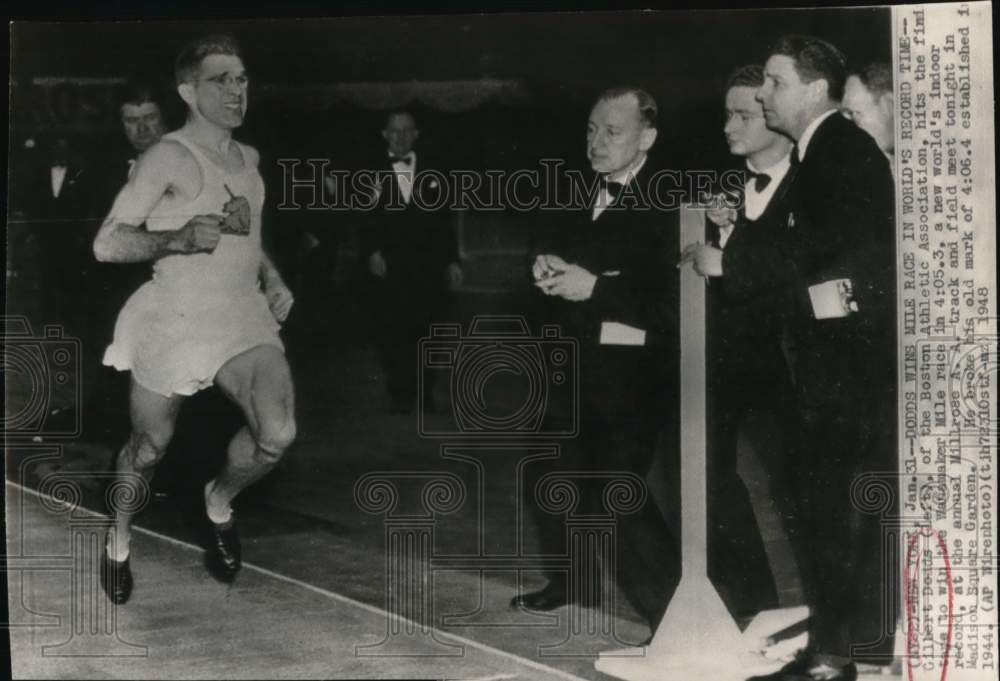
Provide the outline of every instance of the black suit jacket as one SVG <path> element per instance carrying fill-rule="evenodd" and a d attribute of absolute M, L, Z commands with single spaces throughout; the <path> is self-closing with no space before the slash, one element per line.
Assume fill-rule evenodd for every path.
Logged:
<path fill-rule="evenodd" d="M 53 196 L 51 185 L 51 168 L 49 164 L 40 164 L 33 172 L 26 209 L 28 219 L 34 222 L 45 223 L 55 228 L 72 223 L 79 224 L 93 220 L 95 213 L 94 190 L 94 173 L 91 168 L 78 161 L 70 161 L 63 179 L 59 196 Z"/>
<path fill-rule="evenodd" d="M 648 197 L 647 183 L 652 171 L 648 160 L 643 169 L 624 190 L 618 201 L 593 221 L 591 207 L 580 210 L 553 241 L 537 251 L 558 255 L 568 262 L 577 264 L 598 276 L 591 298 L 581 302 L 555 300 L 553 313 L 564 323 L 566 333 L 576 337 L 580 344 L 580 379 L 582 413 L 613 417 L 652 413 L 661 417 L 664 397 L 676 400 L 679 371 L 679 274 L 676 266 L 679 255 L 678 212 L 654 209 L 642 197 Z M 602 322 L 618 322 L 646 330 L 645 346 L 600 345 Z M 629 190 L 631 186 L 642 187 L 642 196 Z"/>
<path fill-rule="evenodd" d="M 789 223 L 785 238 L 758 253 L 752 260 L 723 259 L 723 272 L 738 272 L 741 279 L 756 288 L 785 284 L 789 286 L 789 323 L 797 350 L 796 379 L 799 394 L 807 405 L 849 400 L 859 391 L 890 390 L 895 383 L 896 331 L 896 273 L 893 182 L 887 159 L 867 133 L 835 113 L 821 123 L 809 143 L 791 189 Z M 817 320 L 812 311 L 808 289 L 814 284 L 845 277 L 852 281 L 859 310 L 845 318 Z"/>
<path fill-rule="evenodd" d="M 448 184 L 448 175 L 419 152 L 416 159 L 416 171 L 411 199 L 408 203 L 403 200 L 393 168 L 387 157 L 383 156 L 363 169 L 372 181 L 357 199 L 366 204 L 361 227 L 361 253 L 365 261 L 373 252 L 380 251 L 387 264 L 386 282 L 391 285 L 443 287 L 447 264 L 458 261 L 457 245 L 449 204 L 453 197 Z"/>
<path fill-rule="evenodd" d="M 835 113 L 820 123 L 809 143 L 790 190 L 790 209 L 785 237 L 742 258 L 740 249 L 724 251 L 723 271 L 750 291 L 787 285 L 789 323 L 797 350 L 796 379 L 800 397 L 806 406 L 853 399 L 859 391 L 888 390 L 894 385 L 896 357 L 894 187 L 888 161 L 868 134 Z M 859 311 L 844 318 L 816 320 L 812 311 L 808 287 L 836 278 L 851 278 Z"/>
<path fill-rule="evenodd" d="M 786 287 L 773 285 L 758 286 L 756 281 L 741 278 L 755 273 L 754 265 L 759 253 L 765 252 L 786 237 L 788 217 L 791 210 L 790 192 L 796 172 L 792 166 L 782 179 L 764 210 L 755 220 L 748 220 L 743 209 L 739 211 L 736 225 L 723 250 L 724 258 L 723 278 L 709 278 L 708 355 L 715 370 L 715 380 L 723 384 L 721 390 L 730 391 L 739 386 L 754 391 L 766 391 L 768 386 L 783 385 L 787 380 L 788 368 L 781 346 L 782 334 L 787 315 L 788 296 Z M 718 244 L 719 228 L 708 220 L 706 237 L 711 242 Z M 734 260 L 739 266 L 728 267 Z"/>
<path fill-rule="evenodd" d="M 108 214 L 117 195 L 127 182 L 131 168 L 130 160 L 133 164 L 137 157 L 136 153 L 129 153 L 129 151 L 117 150 L 107 154 L 100 159 L 95 198 L 96 211 L 102 219 Z"/>
<path fill-rule="evenodd" d="M 709 279 L 709 355 L 722 358 L 727 368 L 745 367 L 749 375 L 759 376 L 770 371 L 783 368 L 784 362 L 774 363 L 781 353 L 779 345 L 786 315 L 787 299 L 786 289 L 781 286 L 756 286 L 754 281 L 743 279 L 754 269 L 743 264 L 748 261 L 753 262 L 757 256 L 785 238 L 788 228 L 788 215 L 791 210 L 790 193 L 796 170 L 792 166 L 782 179 L 764 210 L 755 220 L 747 219 L 745 211 L 741 207 L 733 230 L 723 250 L 723 277 Z M 719 228 L 709 221 L 707 239 L 718 244 Z M 728 267 L 734 261 L 738 262 L 740 267 Z"/>
<path fill-rule="evenodd" d="M 95 175 L 91 168 L 76 160 L 69 162 L 58 197 L 52 195 L 51 170 L 49 164 L 41 164 L 33 170 L 26 210 L 26 216 L 42 248 L 44 269 L 63 272 L 66 276 L 83 278 L 94 262 L 91 246 L 96 230 L 95 203 L 94 199 Z"/>

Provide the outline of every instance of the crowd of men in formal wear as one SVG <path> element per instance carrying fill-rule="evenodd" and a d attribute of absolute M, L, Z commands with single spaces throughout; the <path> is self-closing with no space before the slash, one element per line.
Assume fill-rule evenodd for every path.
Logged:
<path fill-rule="evenodd" d="M 891 604 L 897 567 L 883 547 L 882 520 L 855 503 L 853 486 L 862 472 L 879 472 L 892 481 L 896 463 L 896 358 L 894 189 L 891 166 L 891 86 L 884 87 L 885 69 L 871 68 L 852 76 L 847 111 L 839 113 L 849 76 L 844 54 L 823 39 L 792 35 L 777 41 L 764 65 L 742 67 L 733 74 L 724 93 L 725 135 L 731 152 L 746 159 L 747 181 L 737 196 L 710 209 L 707 242 L 689 244 L 678 253 L 676 216 L 650 215 L 627 187 L 652 173 L 646 156 L 657 136 L 657 107 L 648 94 L 636 88 L 609 89 L 590 112 L 587 152 L 593 169 L 606 179 L 595 205 L 581 212 L 579 224 L 559 242 L 540 248 L 532 270 L 540 291 L 561 301 L 566 326 L 581 343 L 581 437 L 567 446 L 556 467 L 573 470 L 617 470 L 648 474 L 656 430 L 662 432 L 668 469 L 675 466 L 682 425 L 668 415 L 679 413 L 679 278 L 675 262 L 692 267 L 709 281 L 709 572 L 733 613 L 746 616 L 778 604 L 775 586 L 745 485 L 735 470 L 741 426 L 755 410 L 776 412 L 779 426 L 754 448 L 771 454 L 768 474 L 788 527 L 810 610 L 807 648 L 769 679 L 854 679 L 858 662 L 889 664 L 897 613 Z M 648 500 L 642 510 L 619 518 L 619 583 L 654 632 L 681 574 L 677 540 L 655 504 Z M 514 606 L 546 610 L 581 597 L 566 588 L 565 575 L 553 574 L 544 589 L 515 597 Z M 599 583 L 581 592 L 598 602 Z M 582 496 L 599 504 L 598 489 Z"/>
<path fill-rule="evenodd" d="M 737 67 L 719 98 L 730 153 L 745 160 L 747 179 L 739 191 L 712 199 L 704 243 L 678 244 L 678 212 L 651 209 L 636 191 L 656 170 L 649 155 L 660 125 L 657 102 L 638 86 L 612 86 L 597 97 L 587 121 L 586 154 L 600 185 L 593 203 L 571 212 L 566 227 L 541 238 L 525 266 L 550 318 L 579 343 L 579 433 L 557 457 L 529 470 L 532 479 L 565 471 L 648 473 L 658 450 L 676 467 L 680 441 L 680 267 L 691 267 L 707 280 L 709 295 L 709 573 L 736 617 L 778 606 L 778 593 L 746 486 L 737 471 L 738 445 L 752 416 L 766 411 L 777 425 L 757 441 L 796 556 L 811 613 L 806 650 L 769 679 L 853 680 L 859 662 L 889 664 L 897 613 L 882 603 L 898 569 L 883 551 L 882 524 L 852 500 L 852 487 L 863 472 L 893 473 L 896 467 L 896 295 L 891 72 L 878 63 L 851 73 L 839 49 L 818 37 L 790 35 L 775 43 L 764 64 Z M 56 141 L 24 208 L 29 220 L 58 226 L 99 212 L 103 222 L 97 235 L 49 229 L 43 281 L 64 281 L 67 275 L 100 302 L 101 315 L 69 305 L 55 286 L 44 307 L 78 333 L 111 342 L 103 362 L 131 374 L 131 385 L 117 388 L 119 404 L 95 424 L 131 414 L 130 432 L 114 466 L 124 480 L 150 475 L 165 451 L 182 398 L 215 383 L 239 406 L 247 421 L 231 442 L 223 471 L 204 488 L 216 576 L 231 580 L 240 569 L 241 549 L 230 503 L 239 491 L 271 470 L 295 439 L 294 393 L 278 330 L 294 298 L 260 243 L 262 188 L 255 150 L 232 139 L 246 112 L 248 81 L 238 46 L 226 36 L 211 36 L 186 47 L 177 61 L 176 86 L 189 111 L 185 127 L 167 134 L 160 102 L 148 87 L 130 88 L 118 110 L 131 153 L 85 178 L 65 141 Z M 432 198 L 413 195 L 441 189 L 414 179 L 436 162 L 419 151 L 417 120 L 411 111 L 396 110 L 384 117 L 383 147 L 369 165 L 383 171 L 361 223 L 361 257 L 376 349 L 386 377 L 391 411 L 408 413 L 419 403 L 434 409 L 430 380 L 418 381 L 415 345 L 464 278 L 449 212 Z M 674 512 L 648 500 L 637 512 L 619 517 L 618 582 L 634 608 L 655 632 L 680 577 L 680 550 Z M 601 603 L 601 579 L 571 590 L 566 572 L 552 572 L 544 589 L 515 595 L 511 607 L 535 610 Z M 133 590 L 128 543 L 131 515 L 120 511 L 108 547 L 101 583 L 114 603 L 125 603 Z M 561 553 L 566 529 L 557 514 L 534 513 L 544 552 Z M 601 492 L 595 476 L 580 498 L 597 513 Z"/>

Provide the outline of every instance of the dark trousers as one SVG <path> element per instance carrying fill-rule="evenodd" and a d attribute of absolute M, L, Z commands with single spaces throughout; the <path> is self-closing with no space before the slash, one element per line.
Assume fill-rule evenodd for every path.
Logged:
<path fill-rule="evenodd" d="M 423 385 L 425 399 L 429 399 L 434 372 L 424 371 L 418 352 L 419 340 L 429 335 L 431 323 L 441 318 L 447 300 L 442 289 L 429 286 L 425 280 L 413 280 L 409 278 L 389 278 L 385 280 L 369 277 L 369 300 L 372 338 L 387 382 L 387 393 L 394 407 L 408 410 L 414 406 L 419 383 Z"/>
<path fill-rule="evenodd" d="M 790 385 L 773 376 L 764 384 L 742 376 L 729 374 L 729 382 L 719 381 L 709 401 L 707 470 L 708 498 L 708 570 L 710 578 L 735 616 L 744 616 L 778 606 L 778 594 L 749 492 L 737 469 L 741 431 L 758 452 L 770 479 L 772 494 L 777 498 L 783 495 L 787 487 L 781 479 L 782 452 L 786 444 L 781 428 L 787 414 Z M 755 417 L 762 417 L 753 432 L 745 428 Z M 779 501 L 778 506 L 784 510 L 787 505 Z M 775 383 L 781 384 L 780 388 L 769 387 Z"/>
<path fill-rule="evenodd" d="M 678 583 L 680 574 L 679 545 L 651 495 L 645 492 L 645 503 L 632 511 L 614 513 L 607 501 L 614 479 L 624 473 L 644 478 L 649 471 L 657 448 L 657 421 L 646 414 L 604 415 L 584 410 L 579 437 L 562 444 L 558 459 L 530 466 L 526 478 L 525 492 L 536 522 L 543 554 L 565 554 L 567 550 L 567 519 L 587 515 L 596 518 L 614 517 L 616 579 L 632 606 L 655 630 Z M 553 513 L 538 501 L 537 482 L 548 473 L 569 477 L 578 491 L 578 504 L 566 513 Z M 588 565 L 574 564 L 570 567 L 596 593 L 599 578 Z M 564 572 L 552 571 L 546 574 L 555 587 L 561 588 L 567 579 Z M 676 457 L 676 447 L 668 447 L 668 454 Z M 604 563 L 609 564 L 607 554 Z"/>
<path fill-rule="evenodd" d="M 811 613 L 809 646 L 817 652 L 881 664 L 891 661 L 894 627 L 897 615 L 898 567 L 893 524 L 897 479 L 893 472 L 897 469 L 896 403 L 894 386 L 879 388 L 867 385 L 848 398 L 819 403 L 799 402 L 800 431 L 797 459 L 797 528 L 793 538 Z M 865 484 L 858 476 L 876 471 L 893 492 L 887 494 Z"/>

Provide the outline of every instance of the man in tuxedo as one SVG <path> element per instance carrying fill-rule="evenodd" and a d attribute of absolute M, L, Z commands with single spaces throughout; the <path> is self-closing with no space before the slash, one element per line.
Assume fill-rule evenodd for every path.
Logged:
<path fill-rule="evenodd" d="M 709 573 L 727 604 L 738 618 L 778 606 L 777 590 L 747 489 L 737 472 L 739 435 L 751 443 L 769 474 L 772 494 L 782 498 L 786 492 L 782 451 L 787 444 L 782 425 L 787 423 L 792 381 L 781 344 L 784 320 L 778 303 L 783 289 L 771 286 L 757 287 L 752 278 L 744 278 L 744 262 L 753 261 L 759 244 L 767 245 L 782 238 L 787 225 L 789 191 L 794 175 L 790 170 L 791 139 L 767 128 L 756 94 L 764 82 L 763 67 L 749 64 L 733 72 L 726 87 L 724 133 L 731 153 L 745 159 L 747 180 L 736 209 L 724 205 L 708 210 L 708 243 L 686 246 L 681 262 L 691 262 L 696 271 L 706 275 L 705 264 L 725 258 L 736 263 L 724 269 L 725 277 L 710 276 L 708 333 L 709 381 L 708 469 L 710 532 L 708 563 Z M 787 504 L 779 504 L 782 511 L 788 512 Z"/>
<path fill-rule="evenodd" d="M 801 435 L 796 454 L 787 461 L 797 466 L 797 530 L 793 533 L 811 615 L 807 648 L 791 663 L 766 679 L 814 679 L 850 681 L 857 677 L 856 659 L 885 664 L 892 654 L 892 608 L 883 608 L 883 594 L 894 594 L 895 568 L 882 554 L 881 517 L 863 512 L 852 500 L 851 485 L 863 471 L 883 471 L 893 479 L 897 464 L 894 186 L 888 162 L 872 137 L 837 113 L 846 78 L 845 58 L 836 47 L 818 38 L 787 35 L 776 42 L 766 63 L 764 84 L 758 93 L 768 127 L 795 140 L 791 164 L 797 168 L 789 196 L 790 209 L 784 238 L 756 248 L 756 257 L 743 263 L 747 280 L 788 289 L 788 322 L 796 349 L 795 403 Z M 726 249 L 716 263 L 724 280 L 741 265 Z"/>
<path fill-rule="evenodd" d="M 43 316 L 46 322 L 65 324 L 73 335 L 81 334 L 81 325 L 86 325 L 86 316 L 80 313 L 77 295 L 82 295 L 81 286 L 87 281 L 91 258 L 84 258 L 82 254 L 89 254 L 90 234 L 85 231 L 93 215 L 92 197 L 93 173 L 69 138 L 63 135 L 58 135 L 48 140 L 44 160 L 34 170 L 25 212 L 40 245 L 39 271 L 42 286 Z"/>
<path fill-rule="evenodd" d="M 448 206 L 449 197 L 446 176 L 413 149 L 420 134 L 413 113 L 401 110 L 388 113 L 382 135 L 387 147 L 384 155 L 369 167 L 375 171 L 375 182 L 361 234 L 362 253 L 369 276 L 369 297 L 375 342 L 386 379 L 393 413 L 409 413 L 415 406 L 418 369 L 417 341 L 428 333 L 430 324 L 447 304 L 448 292 L 460 286 L 462 274 L 458 261 L 457 243 Z M 423 384 L 425 409 L 433 409 L 429 371 Z"/>
<path fill-rule="evenodd" d="M 607 481 L 592 473 L 646 475 L 652 465 L 660 428 L 664 429 L 666 455 L 676 458 L 679 447 L 679 344 L 678 311 L 679 297 L 677 213 L 655 209 L 649 202 L 651 164 L 646 157 L 656 138 L 657 105 L 649 94 L 635 87 L 620 87 L 605 91 L 595 103 L 588 122 L 587 157 L 599 180 L 596 199 L 579 211 L 574 225 L 536 255 L 531 269 L 538 289 L 552 300 L 566 333 L 579 341 L 579 436 L 567 442 L 552 466 L 580 488 L 578 513 L 607 514 L 601 500 Z M 680 578 L 678 544 L 651 496 L 634 513 L 617 515 L 617 577 L 628 600 L 654 631 Z M 601 602 L 596 575 L 581 572 L 589 566 L 575 565 L 570 568 L 584 589 L 570 593 L 565 572 L 548 572 L 548 583 L 542 590 L 516 595 L 511 607 L 548 611 L 572 601 L 587 606 Z M 567 531 L 562 519 L 535 506 L 535 515 L 544 553 L 560 553 Z M 534 500 L 535 486 L 527 483 L 529 502 Z"/>
<path fill-rule="evenodd" d="M 841 113 L 871 135 L 888 159 L 891 170 L 894 166 L 894 104 L 892 71 L 889 64 L 876 62 L 851 73 L 846 80 L 844 96 L 841 105 Z"/>
<path fill-rule="evenodd" d="M 43 142 L 43 157 L 31 171 L 25 186 L 24 213 L 29 225 L 30 238 L 37 246 L 37 258 L 32 268 L 38 278 L 41 322 L 60 325 L 68 335 L 81 341 L 81 388 L 83 394 L 79 402 L 54 405 L 53 419 L 71 429 L 77 423 L 88 429 L 92 427 L 85 415 L 76 413 L 94 402 L 90 397 L 96 382 L 91 370 L 99 365 L 101 346 L 97 336 L 98 330 L 89 311 L 92 299 L 91 285 L 94 279 L 94 268 L 89 246 L 95 219 L 93 199 L 95 174 L 92 165 L 85 161 L 77 140 L 58 133 Z"/>
<path fill-rule="evenodd" d="M 108 142 L 110 150 L 101 160 L 103 179 L 101 194 L 96 200 L 100 202 L 100 213 L 106 213 L 117 194 L 129 179 L 138 157 L 145 151 L 159 141 L 166 130 L 166 110 L 160 94 L 152 84 L 144 80 L 130 79 L 118 99 L 118 110 L 122 136 Z"/>

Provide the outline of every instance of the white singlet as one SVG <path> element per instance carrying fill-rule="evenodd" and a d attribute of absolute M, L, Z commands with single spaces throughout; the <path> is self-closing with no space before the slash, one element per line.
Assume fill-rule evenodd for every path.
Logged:
<path fill-rule="evenodd" d="M 244 161 L 242 170 L 230 173 L 206 156 L 199 147 L 176 131 L 162 137 L 183 144 L 195 157 L 201 173 L 202 190 L 192 201 L 180 202 L 168 192 L 156 205 L 144 224 L 149 231 L 177 230 L 196 215 L 223 214 L 223 207 L 231 198 L 226 186 L 238 197 L 246 197 L 250 206 L 250 235 L 222 234 L 214 252 L 165 256 L 154 263 L 152 280 L 144 284 L 130 297 L 117 318 L 113 342 L 106 350 L 103 362 L 120 370 L 131 370 L 136 381 L 147 389 L 168 396 L 172 394 L 189 395 L 211 385 L 217 372 L 229 359 L 258 345 L 273 345 L 283 350 L 276 321 L 258 284 L 261 259 L 261 211 L 264 199 L 264 186 L 256 165 L 250 165 L 250 153 L 244 145 L 236 143 Z"/>

